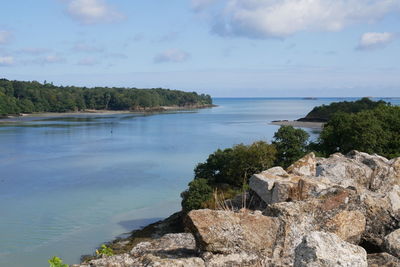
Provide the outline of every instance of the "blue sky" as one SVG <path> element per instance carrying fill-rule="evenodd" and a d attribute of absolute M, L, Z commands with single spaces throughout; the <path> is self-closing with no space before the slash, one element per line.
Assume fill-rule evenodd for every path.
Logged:
<path fill-rule="evenodd" d="M 217 96 L 262 96 L 266 97 L 289 96 L 400 96 L 400 39 L 400 0 L 169 0 L 3 0 L 0 12 L 0 76 L 9 79 L 46 81 L 61 85 L 144 87 L 162 87 L 202 92 Z"/>

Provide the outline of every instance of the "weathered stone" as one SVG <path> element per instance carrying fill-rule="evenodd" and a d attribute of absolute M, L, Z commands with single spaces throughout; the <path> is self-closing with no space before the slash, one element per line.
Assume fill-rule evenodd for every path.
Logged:
<path fill-rule="evenodd" d="M 188 266 L 201 267 L 205 266 L 203 260 L 197 256 L 194 236 L 188 233 L 183 233 L 179 234 L 168 234 L 158 239 L 156 239 L 150 242 L 142 242 L 136 245 L 132 250 L 130 254 L 127 253 L 109 257 L 105 257 L 91 261 L 86 265 L 82 265 L 78 267 L 128 267 L 161 266 L 165 267 L 182 266 L 180 267 Z"/>
<path fill-rule="evenodd" d="M 385 236 L 392 232 L 400 227 L 399 223 L 400 223 L 398 211 L 394 212 L 392 208 L 392 203 L 388 194 L 373 192 L 366 190 L 358 193 L 359 197 L 361 201 L 360 206 L 366 218 L 366 230 L 364 234 L 363 239 L 374 246 L 381 247 L 383 244 Z"/>
<path fill-rule="evenodd" d="M 249 254 L 271 255 L 273 246 L 276 240 L 280 225 L 278 219 L 264 216 L 259 213 L 241 212 L 237 213 L 229 211 L 205 210 L 193 210 L 188 215 L 186 225 L 193 234 L 196 240 L 197 248 L 203 251 L 222 254 L 228 254 L 246 252 Z"/>
<path fill-rule="evenodd" d="M 366 220 L 364 215 L 359 211 L 349 211 L 345 210 L 335 215 L 330 219 L 328 219 L 325 225 L 324 230 L 335 233 L 337 235 L 342 239 L 349 242 L 354 243 L 359 243 L 362 235 L 364 234 L 366 227 Z"/>
<path fill-rule="evenodd" d="M 390 161 L 385 158 L 378 155 L 372 155 L 365 153 L 356 151 L 352 151 L 345 156 L 339 153 L 334 154 L 327 158 L 318 158 L 317 161 L 316 176 L 328 178 L 331 182 L 345 187 L 353 186 L 354 187 L 359 187 L 378 192 L 386 192 L 391 189 L 394 185 L 400 185 L 400 159 L 394 159 Z"/>
<path fill-rule="evenodd" d="M 368 267 L 367 258 L 367 252 L 361 247 L 347 243 L 334 234 L 321 232 L 312 232 L 305 236 L 300 244 L 295 250 L 295 256 L 294 267 L 335 267 L 339 266 L 356 267 Z"/>
<path fill-rule="evenodd" d="M 399 229 L 397 230 L 396 230 L 385 237 L 384 242 L 385 248 L 387 252 L 397 257 L 400 257 L 400 229 Z"/>
<path fill-rule="evenodd" d="M 397 258 L 387 253 L 377 253 L 375 254 L 369 254 L 367 255 L 368 267 L 396 267 L 400 266 L 400 260 Z"/>
<path fill-rule="evenodd" d="M 258 174 L 254 174 L 250 179 L 249 184 L 250 188 L 267 204 L 270 204 L 288 201 L 301 200 L 316 196 L 319 192 L 332 186 L 325 178 L 317 179 L 309 177 L 304 177 L 288 174 L 280 167 L 276 167 Z"/>
<path fill-rule="evenodd" d="M 333 233 L 338 235 L 344 240 L 356 244 L 358 244 L 366 229 L 366 220 L 364 214 L 358 210 L 360 205 L 355 192 L 351 190 L 340 188 L 331 188 L 319 198 L 309 199 L 305 201 L 274 203 L 264 211 L 264 215 L 277 217 L 281 222 L 280 233 L 275 244 L 273 258 L 274 262 L 281 261 L 285 264 L 292 265 L 293 261 L 294 250 L 306 234 L 313 231 L 321 231 Z"/>
<path fill-rule="evenodd" d="M 261 262 L 260 256 L 258 255 L 245 253 L 245 252 L 229 254 L 228 255 L 220 254 L 215 254 L 208 252 L 204 253 L 203 253 L 202 257 L 207 267 L 221 267 L 244 266 L 255 266 Z M 264 266 L 262 265 L 258 265 L 259 266 Z"/>
<path fill-rule="evenodd" d="M 123 254 L 107 257 L 102 258 L 90 261 L 89 264 L 79 265 L 77 266 L 82 267 L 123 267 L 142 266 L 138 260 L 131 257 L 129 254 L 125 253 L 126 254 Z"/>
<path fill-rule="evenodd" d="M 294 175 L 301 176 L 316 176 L 316 158 L 314 153 L 310 153 L 305 156 L 288 167 L 287 172 Z"/>
<path fill-rule="evenodd" d="M 347 157 L 339 153 L 337 153 L 332 155 L 328 158 L 319 158 L 317 162 L 316 173 L 316 177 L 325 177 L 329 179 L 332 183 L 337 184 L 345 188 L 350 186 L 355 187 L 361 186 L 364 187 L 368 187 L 370 183 L 370 178 L 372 174 L 372 171 L 369 167 L 362 163 Z"/>

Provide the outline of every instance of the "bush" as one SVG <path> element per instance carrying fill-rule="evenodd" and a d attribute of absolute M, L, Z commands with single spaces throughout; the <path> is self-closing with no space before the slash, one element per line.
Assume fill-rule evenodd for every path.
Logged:
<path fill-rule="evenodd" d="M 48 262 L 50 265 L 50 267 L 69 267 L 69 265 L 67 264 L 63 264 L 63 261 L 58 257 L 54 256 L 53 258 L 48 260 Z"/>
<path fill-rule="evenodd" d="M 195 170 L 195 178 L 203 178 L 207 179 L 210 185 L 223 184 L 228 184 L 232 186 L 240 188 L 247 184 L 250 177 L 253 174 L 272 167 L 276 158 L 276 150 L 274 146 L 262 141 L 258 141 L 250 145 L 246 145 L 240 144 L 228 149 L 222 150 L 219 149 L 208 157 L 206 162 L 198 164 Z"/>
<path fill-rule="evenodd" d="M 189 183 L 189 189 L 181 193 L 182 201 L 182 206 L 183 210 L 187 212 L 194 209 L 199 209 L 204 208 L 203 204 L 211 199 L 212 197 L 213 190 L 212 189 L 208 184 L 206 179 L 198 178 L 193 180 L 193 181 Z"/>

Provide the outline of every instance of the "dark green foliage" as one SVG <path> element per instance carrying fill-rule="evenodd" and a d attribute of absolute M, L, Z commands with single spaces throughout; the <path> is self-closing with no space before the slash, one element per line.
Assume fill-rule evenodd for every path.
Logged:
<path fill-rule="evenodd" d="M 373 101 L 368 98 L 362 98 L 362 99 L 352 102 L 345 101 L 341 102 L 335 102 L 328 105 L 324 105 L 313 108 L 313 110 L 307 114 L 305 118 L 300 119 L 300 121 L 304 120 L 305 121 L 315 121 L 326 122 L 337 112 L 352 113 L 356 113 L 365 110 L 371 110 L 381 105 L 390 105 L 383 101 Z"/>
<path fill-rule="evenodd" d="M 400 156 L 400 107 L 386 105 L 382 105 L 372 110 L 368 110 L 353 114 L 343 113 L 337 113 L 332 118 L 325 126 L 320 135 L 320 150 L 326 154 L 330 154 L 334 152 L 346 153 L 354 149 L 369 153 L 376 153 L 391 158 L 396 156 Z"/>
<path fill-rule="evenodd" d="M 212 204 L 212 194 L 214 188 L 218 188 L 223 194 L 226 193 L 225 197 L 230 195 L 234 192 L 233 196 L 245 188 L 251 175 L 262 171 L 272 167 L 276 158 L 276 150 L 274 146 L 262 141 L 258 141 L 250 145 L 246 145 L 240 144 L 224 150 L 219 149 L 209 156 L 206 162 L 198 164 L 195 170 L 195 179 L 189 185 L 189 189 L 182 193 L 181 196 L 183 198 L 182 205 L 183 210 L 187 212 L 191 210 L 208 207 L 208 204 Z"/>
<path fill-rule="evenodd" d="M 189 184 L 189 189 L 181 193 L 182 201 L 182 209 L 187 212 L 191 210 L 196 209 L 204 208 L 202 204 L 208 201 L 209 201 L 212 196 L 213 191 L 211 187 L 208 183 L 206 179 L 198 178 L 200 179 L 195 179 L 191 182 Z"/>
<path fill-rule="evenodd" d="M 98 87 L 92 88 L 68 86 L 68 87 L 57 86 L 47 83 L 43 84 L 36 82 L 9 81 L 5 79 L 0 79 L 0 115 L 37 112 L 57 112 L 78 111 L 87 109 L 106 110 L 140 110 L 148 108 L 154 108 L 162 106 L 182 106 L 205 105 L 212 104 L 212 100 L 210 96 L 193 92 L 186 92 L 159 88 L 155 89 L 117 88 Z"/>
<path fill-rule="evenodd" d="M 277 152 L 276 165 L 286 168 L 294 162 L 304 156 L 307 152 L 307 146 L 309 135 L 307 132 L 301 129 L 297 129 L 291 126 L 281 126 L 275 134 L 272 144 L 276 146 Z"/>
<path fill-rule="evenodd" d="M 208 157 L 207 161 L 199 164 L 195 169 L 195 178 L 204 178 L 208 180 L 210 184 L 228 184 L 240 188 L 245 184 L 247 184 L 249 178 L 253 174 L 269 168 L 273 166 L 276 156 L 276 151 L 275 147 L 262 141 L 258 141 L 250 145 L 246 145 L 240 144 L 228 149 L 222 150 L 219 149 Z"/>

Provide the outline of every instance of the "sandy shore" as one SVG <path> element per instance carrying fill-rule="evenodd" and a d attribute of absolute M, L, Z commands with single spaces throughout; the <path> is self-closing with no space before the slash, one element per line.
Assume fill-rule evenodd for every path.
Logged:
<path fill-rule="evenodd" d="M 275 125 L 286 126 L 300 127 L 305 128 L 322 129 L 324 125 L 324 123 L 316 122 L 311 122 L 293 121 L 283 120 L 281 121 L 273 121 L 269 124 Z"/>
<path fill-rule="evenodd" d="M 92 116 L 104 115 L 127 114 L 139 114 L 158 113 L 172 111 L 178 111 L 191 110 L 216 107 L 216 105 L 205 105 L 201 106 L 162 106 L 154 108 L 137 110 L 88 110 L 73 112 L 48 112 L 38 113 L 22 114 L 13 116 L 9 116 L 4 118 L 0 118 L 0 123 L 20 122 L 23 121 L 23 118 L 45 118 L 58 117 L 79 116 L 84 115 L 82 116 L 87 116 L 94 115 Z"/>

